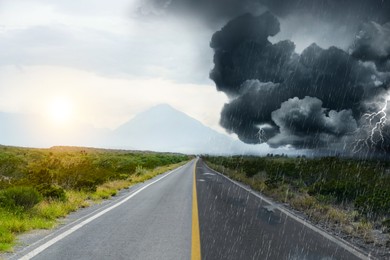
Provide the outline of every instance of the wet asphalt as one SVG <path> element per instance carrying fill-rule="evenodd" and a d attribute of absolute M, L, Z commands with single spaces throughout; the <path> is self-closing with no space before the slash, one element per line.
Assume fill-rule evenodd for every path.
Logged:
<path fill-rule="evenodd" d="M 302 260 L 361 259 L 347 251 L 335 243 L 297 221 L 291 218 L 253 194 L 253 193 L 238 186 L 224 177 L 211 170 L 200 160 L 197 165 L 197 183 L 202 259 L 206 260 L 223 259 L 227 260 L 244 259 L 290 259 Z"/>

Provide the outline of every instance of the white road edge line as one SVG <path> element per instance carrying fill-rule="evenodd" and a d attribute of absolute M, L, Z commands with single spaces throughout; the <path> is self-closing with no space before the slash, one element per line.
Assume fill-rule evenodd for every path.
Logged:
<path fill-rule="evenodd" d="M 177 171 L 189 163 L 186 164 L 175 169 L 158 179 L 146 185 L 134 192 L 124 199 L 113 205 L 109 207 L 76 225 L 64 232 L 55 237 L 38 247 L 18 259 L 20 260 L 28 260 L 36 256 L 42 252 L 49 247 L 71 234 L 85 225 L 89 223 L 110 211 L 124 203 L 148 187 Z"/>
<path fill-rule="evenodd" d="M 233 180 L 221 173 L 212 169 L 205 163 L 203 164 L 210 170 L 225 178 L 248 192 L 264 201 L 269 204 L 275 206 L 275 208 L 291 218 L 299 222 L 305 226 L 316 232 L 345 249 L 346 250 L 358 257 L 365 260 L 376 259 L 362 253 L 356 248 L 352 245 L 346 241 L 339 238 L 333 236 L 313 225 L 305 220 L 300 218 L 286 209 L 259 194 L 251 189 L 249 189 L 241 184 Z"/>

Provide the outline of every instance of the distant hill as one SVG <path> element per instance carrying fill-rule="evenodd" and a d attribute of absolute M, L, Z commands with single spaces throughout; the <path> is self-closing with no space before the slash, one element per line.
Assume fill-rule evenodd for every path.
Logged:
<path fill-rule="evenodd" d="M 193 154 L 208 154 L 219 155 L 242 154 L 263 154 L 271 151 L 266 145 L 248 145 L 225 134 L 219 133 L 184 113 L 179 111 L 168 105 L 163 104 L 151 108 L 138 114 L 132 119 L 114 130 L 100 129 L 90 126 L 76 123 L 69 127 L 62 129 L 48 124 L 46 119 L 31 115 L 0 113 L 0 144 L 6 145 L 32 147 L 71 146 L 83 146 L 118 149 L 159 151 L 160 152 L 175 152 Z"/>
<path fill-rule="evenodd" d="M 115 148 L 128 148 L 146 150 L 176 152 L 187 153 L 232 154 L 260 153 L 260 146 L 247 145 L 224 134 L 219 133 L 212 129 L 204 125 L 195 119 L 179 111 L 168 105 L 159 105 L 139 114 L 135 117 L 121 126 L 113 132 L 109 142 Z"/>

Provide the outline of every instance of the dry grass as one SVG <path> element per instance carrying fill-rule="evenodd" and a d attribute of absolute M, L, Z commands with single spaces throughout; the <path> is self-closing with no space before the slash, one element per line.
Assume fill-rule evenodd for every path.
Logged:
<path fill-rule="evenodd" d="M 354 235 L 357 236 L 362 237 L 366 243 L 373 243 L 374 241 L 373 234 L 372 236 L 372 231 L 373 227 L 371 223 L 363 221 L 359 221 L 361 222 L 353 223 L 354 231 Z"/>
<path fill-rule="evenodd" d="M 295 209 L 299 210 L 300 211 L 306 211 L 311 209 L 316 206 L 317 201 L 312 196 L 306 195 L 302 195 L 301 194 L 294 196 L 290 201 L 290 205 Z"/>

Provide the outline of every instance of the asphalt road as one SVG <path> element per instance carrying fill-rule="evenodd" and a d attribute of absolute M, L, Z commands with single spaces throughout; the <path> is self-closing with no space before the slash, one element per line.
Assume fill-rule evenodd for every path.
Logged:
<path fill-rule="evenodd" d="M 200 160 L 196 169 L 200 230 L 201 240 L 202 260 L 227 259 L 284 259 L 299 260 L 362 259 L 344 249 L 339 243 L 330 240 L 307 226 L 283 213 L 279 210 L 253 194 L 253 192 L 243 189 L 226 178 L 211 170 Z"/>
<path fill-rule="evenodd" d="M 207 168 L 201 159 L 197 161 L 197 167 L 194 160 L 175 171 L 162 175 L 122 193 L 118 196 L 95 209 L 86 210 L 88 214 L 77 216 L 76 220 L 33 243 L 12 255 L 10 259 L 139 259 L 143 260 L 152 259 L 198 259 L 196 250 L 202 258 L 212 260 L 245 259 L 360 259 L 341 244 L 329 238 L 269 204 L 251 192 L 240 187 L 221 175 Z M 193 173 L 196 168 L 196 182 Z"/>
<path fill-rule="evenodd" d="M 189 259 L 191 254 L 191 235 L 193 168 L 194 161 L 186 165 L 146 188 L 120 205 L 88 223 L 52 245 L 31 259 L 48 260 L 75 259 L 105 259 L 140 259 L 144 260 L 153 259 Z M 135 190 L 126 195 L 123 199 L 137 191 Z M 38 248 L 43 245 L 36 245 L 32 250 Z M 19 255 L 14 259 L 17 259 L 23 255 Z M 113 205 L 119 201 L 113 201 Z"/>

